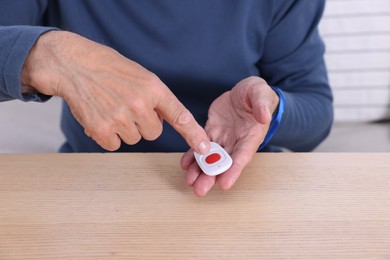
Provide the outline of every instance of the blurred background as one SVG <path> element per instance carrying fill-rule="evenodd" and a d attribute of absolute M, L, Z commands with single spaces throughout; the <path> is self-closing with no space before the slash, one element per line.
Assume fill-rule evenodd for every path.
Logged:
<path fill-rule="evenodd" d="M 330 81 L 334 94 L 335 121 L 331 134 L 315 151 L 322 152 L 390 152 L 390 0 L 328 0 L 324 16 L 320 26 L 320 30 L 327 47 L 326 58 Z M 61 98 L 54 97 L 45 104 L 33 103 L 24 103 L 20 101 L 0 102 L 0 153 L 56 152 L 64 140 L 59 125 L 61 105 Z"/>
<path fill-rule="evenodd" d="M 330 82 L 334 93 L 335 123 L 330 137 L 319 147 L 318 151 L 353 151 L 390 152 L 390 0 L 327 0 L 326 10 L 320 26 L 320 31 L 326 44 L 327 50 L 325 58 L 328 68 Z"/>

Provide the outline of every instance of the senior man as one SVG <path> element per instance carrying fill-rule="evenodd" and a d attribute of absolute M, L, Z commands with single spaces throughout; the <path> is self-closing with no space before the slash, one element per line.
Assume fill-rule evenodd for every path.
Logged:
<path fill-rule="evenodd" d="M 67 140 L 60 149 L 61 152 L 102 152 L 109 151 L 132 152 L 176 152 L 191 149 L 183 155 L 181 164 L 186 173 L 186 180 L 197 195 L 204 196 L 217 182 L 223 190 L 232 187 L 257 150 L 278 151 L 283 147 L 295 151 L 310 151 L 328 135 L 332 121 L 332 99 L 323 58 L 324 47 L 318 33 L 317 26 L 324 8 L 324 0 L 262 0 L 242 0 L 238 1 L 216 0 L 145 0 L 141 1 L 121 0 L 1 0 L 0 5 L 0 100 L 44 101 L 54 95 L 62 97 L 64 101 L 61 128 Z M 228 171 L 217 177 L 204 175 L 194 161 L 193 152 L 208 153 L 210 140 L 219 143 L 231 154 L 234 163 Z"/>

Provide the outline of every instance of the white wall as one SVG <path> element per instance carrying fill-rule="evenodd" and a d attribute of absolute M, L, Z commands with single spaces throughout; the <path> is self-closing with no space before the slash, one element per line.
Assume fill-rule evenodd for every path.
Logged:
<path fill-rule="evenodd" d="M 19 153 L 42 152 L 56 152 L 64 140 L 64 138 L 60 130 L 59 121 L 60 123 L 60 111 L 62 99 L 55 97 L 43 104 L 31 102 L 26 103 L 16 100 L 14 101 L 0 102 L 0 153 Z"/>
<path fill-rule="evenodd" d="M 340 122 L 360 122 L 386 119 L 390 119 L 390 0 L 328 0 L 323 19 L 320 25 L 320 30 L 327 47 L 326 60 L 329 72 L 329 76 L 335 98 L 335 121 Z"/>

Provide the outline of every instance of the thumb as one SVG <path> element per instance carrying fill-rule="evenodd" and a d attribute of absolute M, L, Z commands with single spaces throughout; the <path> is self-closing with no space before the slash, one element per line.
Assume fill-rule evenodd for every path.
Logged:
<path fill-rule="evenodd" d="M 210 151 L 210 142 L 208 137 L 205 131 L 197 122 L 193 116 L 190 112 L 177 98 L 166 86 L 164 93 L 160 97 L 160 99 L 156 108 L 156 112 L 176 130 L 186 141 L 189 146 L 195 151 L 200 154 L 204 154 Z"/>
<path fill-rule="evenodd" d="M 272 100 L 270 96 L 264 93 L 262 93 L 261 88 L 253 87 L 252 86 L 248 92 L 249 99 L 251 103 L 252 111 L 253 115 L 258 123 L 263 124 L 268 124 L 271 122 L 272 118 L 271 108 Z"/>
<path fill-rule="evenodd" d="M 264 125 L 270 123 L 272 119 L 272 116 L 270 110 L 268 106 L 264 104 L 256 104 L 252 106 L 254 116 L 257 122 Z"/>

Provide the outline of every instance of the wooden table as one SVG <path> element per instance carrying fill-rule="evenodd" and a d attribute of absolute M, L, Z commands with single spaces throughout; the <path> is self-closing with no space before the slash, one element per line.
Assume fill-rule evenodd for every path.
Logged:
<path fill-rule="evenodd" d="M 182 171 L 179 166 L 180 154 L 64 154 L 0 155 L 0 259 L 187 259 L 390 259 L 390 154 L 258 154 L 232 191 L 224 192 L 216 188 L 205 198 L 196 198 L 185 184 Z"/>

